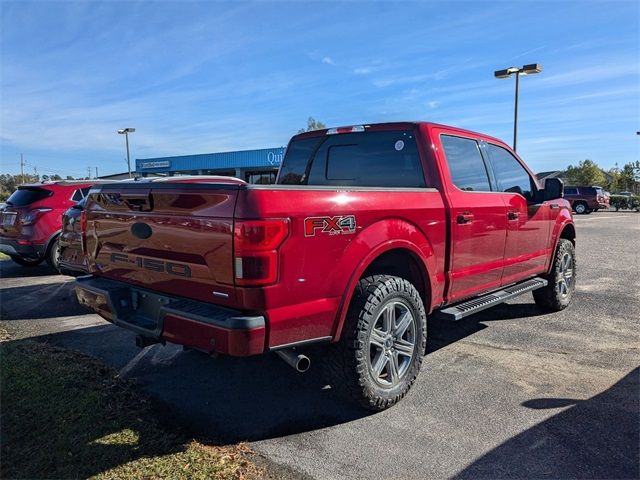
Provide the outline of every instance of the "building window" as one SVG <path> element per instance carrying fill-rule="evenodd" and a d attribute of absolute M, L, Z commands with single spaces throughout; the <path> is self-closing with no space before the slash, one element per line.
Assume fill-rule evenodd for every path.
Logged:
<path fill-rule="evenodd" d="M 274 184 L 276 179 L 276 172 L 247 172 L 245 175 L 245 179 L 248 183 L 253 184 Z"/>

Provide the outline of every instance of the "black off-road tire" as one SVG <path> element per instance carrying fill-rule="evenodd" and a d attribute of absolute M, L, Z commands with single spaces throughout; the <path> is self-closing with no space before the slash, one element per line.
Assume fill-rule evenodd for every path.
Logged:
<path fill-rule="evenodd" d="M 380 411 L 392 406 L 405 396 L 415 381 L 420 369 L 426 346 L 426 316 L 423 303 L 417 290 L 410 282 L 402 278 L 388 275 L 374 275 L 360 280 L 349 308 L 340 341 L 336 344 L 330 346 L 324 362 L 324 369 L 328 381 L 337 392 L 344 397 L 369 410 Z M 414 348 L 404 374 L 399 378 L 396 384 L 386 387 L 379 384 L 370 371 L 370 335 L 384 308 L 392 302 L 400 302 L 413 316 L 415 326 L 411 328 L 414 335 Z"/>
<path fill-rule="evenodd" d="M 57 272 L 59 272 L 59 265 L 60 251 L 59 236 L 52 240 L 47 251 L 46 260 L 49 266 Z"/>
<path fill-rule="evenodd" d="M 575 289 L 576 281 L 576 268 L 575 249 L 573 244 L 570 240 L 564 239 L 560 239 L 554 256 L 552 268 L 549 274 L 545 277 L 548 282 L 547 286 L 533 291 L 533 296 L 536 304 L 545 310 L 550 311 L 559 311 L 565 309 L 570 303 Z M 570 285 L 567 289 L 567 294 L 563 294 L 558 280 L 563 274 L 563 261 L 567 255 L 570 255 L 572 262 L 572 280 Z"/>
<path fill-rule="evenodd" d="M 41 258 L 26 258 L 12 255 L 11 257 L 10 257 L 12 261 L 21 266 L 28 267 L 34 267 L 40 264 L 45 259 Z"/>

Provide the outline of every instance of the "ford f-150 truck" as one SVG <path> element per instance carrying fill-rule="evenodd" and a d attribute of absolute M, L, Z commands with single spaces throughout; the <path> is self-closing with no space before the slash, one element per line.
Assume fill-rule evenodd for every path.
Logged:
<path fill-rule="evenodd" d="M 139 345 L 168 341 L 210 353 L 243 356 L 275 351 L 299 370 L 307 369 L 310 359 L 301 353 L 303 347 L 315 345 L 333 388 L 369 409 L 380 410 L 393 405 L 407 393 L 418 374 L 425 351 L 427 314 L 457 320 L 531 290 L 538 306 L 555 312 L 568 306 L 576 283 L 575 232 L 569 203 L 564 199 L 560 179 L 548 179 L 543 188 L 521 159 L 502 141 L 485 135 L 433 123 L 407 122 L 343 127 L 298 134 L 289 143 L 275 185 L 251 185 L 232 177 L 178 177 L 142 182 L 93 186 L 86 204 L 86 251 L 91 275 L 77 279 L 77 299 L 113 323 L 136 332 Z"/>

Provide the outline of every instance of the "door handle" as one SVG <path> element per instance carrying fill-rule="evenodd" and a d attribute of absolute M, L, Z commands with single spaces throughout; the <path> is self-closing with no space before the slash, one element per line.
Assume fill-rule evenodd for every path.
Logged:
<path fill-rule="evenodd" d="M 474 216 L 472 213 L 464 212 L 457 215 L 457 223 L 460 224 L 467 224 L 472 222 L 474 218 Z"/>
<path fill-rule="evenodd" d="M 517 220 L 519 217 L 519 212 L 515 211 L 511 211 L 507 213 L 508 219 L 509 220 Z"/>

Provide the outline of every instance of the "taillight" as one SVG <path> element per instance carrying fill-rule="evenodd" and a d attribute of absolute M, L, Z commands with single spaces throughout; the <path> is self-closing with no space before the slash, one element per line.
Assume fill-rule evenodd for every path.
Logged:
<path fill-rule="evenodd" d="M 234 264 L 236 284 L 250 286 L 274 284 L 278 278 L 278 250 L 289 234 L 289 219 L 266 219 L 264 220 L 242 220 L 236 221 L 234 229 Z"/>
<path fill-rule="evenodd" d="M 35 223 L 40 216 L 47 212 L 52 211 L 52 208 L 34 208 L 21 216 L 20 221 L 22 225 L 29 225 Z"/>

